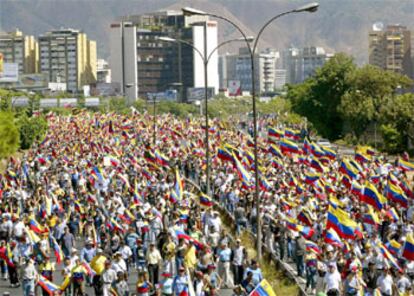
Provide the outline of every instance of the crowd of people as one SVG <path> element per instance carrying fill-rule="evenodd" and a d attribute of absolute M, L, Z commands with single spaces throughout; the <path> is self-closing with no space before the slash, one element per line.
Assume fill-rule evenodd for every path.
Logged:
<path fill-rule="evenodd" d="M 332 149 L 311 142 L 296 129 L 280 128 L 273 117 L 260 120 L 259 130 L 268 132 L 267 136 L 259 137 L 258 144 L 260 200 L 255 199 L 253 141 L 241 123 L 212 120 L 209 127 L 204 127 L 201 120 L 194 118 L 180 119 L 168 114 L 157 116 L 155 131 L 151 115 L 133 112 L 129 115 L 90 113 L 86 111 L 76 115 L 64 116 L 48 114 L 49 129 L 45 139 L 18 159 L 11 159 L 1 178 L 0 200 L 1 206 L 0 243 L 1 272 L 4 279 L 9 279 L 12 289 L 23 289 L 23 295 L 34 295 L 36 289 L 44 295 L 84 295 L 92 289 L 95 295 L 129 295 L 200 296 L 215 295 L 223 288 L 232 288 L 234 296 L 248 295 L 264 280 L 259 264 L 250 258 L 238 238 L 233 240 L 213 205 L 215 201 L 234 216 L 237 236 L 245 229 L 257 230 L 257 215 L 261 216 L 263 240 L 269 251 L 275 253 L 281 260 L 295 262 L 298 277 L 306 277 L 307 292 L 322 295 L 414 295 L 414 254 L 412 237 L 414 230 L 414 199 L 412 181 L 409 176 L 414 167 L 406 156 L 393 162 L 367 147 L 358 148 L 354 157 L 343 157 Z M 206 185 L 205 128 L 209 133 L 212 196 L 205 195 Z M 260 211 L 256 211 L 256 202 L 260 202 Z M 129 285 L 136 276 L 134 286 Z"/>

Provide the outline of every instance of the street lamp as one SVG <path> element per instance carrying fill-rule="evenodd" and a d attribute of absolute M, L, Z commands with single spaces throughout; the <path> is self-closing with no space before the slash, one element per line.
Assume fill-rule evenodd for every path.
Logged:
<path fill-rule="evenodd" d="M 185 40 L 181 39 L 164 36 L 159 37 L 158 40 L 166 42 L 182 43 L 190 47 L 200 56 L 203 61 L 204 69 L 204 84 L 205 114 L 205 138 L 206 160 L 206 194 L 209 195 L 210 185 L 210 166 L 209 141 L 209 134 L 208 111 L 208 64 L 214 52 L 218 50 L 221 47 L 229 43 L 239 41 L 244 41 L 249 42 L 253 41 L 253 38 L 245 36 L 242 38 L 233 39 L 225 41 L 216 46 L 208 55 L 207 52 L 207 27 L 205 22 L 204 25 L 204 53 L 203 53 L 191 43 Z"/>
<path fill-rule="evenodd" d="M 184 15 L 197 15 L 214 17 L 225 21 L 229 23 L 237 29 L 243 37 L 248 48 L 251 61 L 251 76 L 252 80 L 251 84 L 252 90 L 253 127 L 254 149 L 254 163 L 255 187 L 254 198 L 256 202 L 257 222 L 257 256 L 260 261 L 262 255 L 261 244 L 262 246 L 261 234 L 260 200 L 259 191 L 259 174 L 257 140 L 257 122 L 256 99 L 256 85 L 254 77 L 255 69 L 254 58 L 259 39 L 263 32 L 272 22 L 281 17 L 288 14 L 307 12 L 316 12 L 320 4 L 313 2 L 295 9 L 278 14 L 267 21 L 261 28 L 254 41 L 253 48 L 250 43 L 244 31 L 233 21 L 225 17 L 195 9 L 190 7 L 186 7 L 182 9 Z"/>

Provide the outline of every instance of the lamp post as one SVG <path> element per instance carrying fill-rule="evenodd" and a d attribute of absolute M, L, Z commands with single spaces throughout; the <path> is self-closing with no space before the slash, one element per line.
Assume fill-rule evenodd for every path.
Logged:
<path fill-rule="evenodd" d="M 245 36 L 242 38 L 233 39 L 225 41 L 216 46 L 208 55 L 207 52 L 207 27 L 205 23 L 204 32 L 204 54 L 197 48 L 191 43 L 185 40 L 175 38 L 165 37 L 159 37 L 158 40 L 168 42 L 181 43 L 186 45 L 190 47 L 200 56 L 203 61 L 204 69 L 204 88 L 205 114 L 205 138 L 206 160 L 206 194 L 209 195 L 210 191 L 210 167 L 209 138 L 208 110 L 208 64 L 213 54 L 221 47 L 231 42 L 242 41 L 250 42 L 254 40 L 250 37 Z"/>
<path fill-rule="evenodd" d="M 257 250 L 257 257 L 260 261 L 262 254 L 261 226 L 260 207 L 259 184 L 258 152 L 257 145 L 257 122 L 256 99 L 256 86 L 254 74 L 255 74 L 255 69 L 254 58 L 259 39 L 263 32 L 272 22 L 281 17 L 288 14 L 307 12 L 316 12 L 320 4 L 316 3 L 311 3 L 292 10 L 278 14 L 267 21 L 261 28 L 255 39 L 252 47 L 248 41 L 246 34 L 236 23 L 229 19 L 222 16 L 206 12 L 189 7 L 183 8 L 182 10 L 185 15 L 197 15 L 214 17 L 225 21 L 229 23 L 237 29 L 243 37 L 247 46 L 251 60 L 251 74 L 252 80 L 251 84 L 252 92 L 253 126 L 254 150 L 254 162 L 255 166 L 254 170 L 255 182 L 254 200 L 256 201 L 257 229 L 257 242 L 256 246 Z"/>

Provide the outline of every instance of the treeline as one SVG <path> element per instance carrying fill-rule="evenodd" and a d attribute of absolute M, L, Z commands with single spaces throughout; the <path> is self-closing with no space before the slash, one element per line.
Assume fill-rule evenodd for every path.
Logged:
<path fill-rule="evenodd" d="M 12 105 L 10 101 L 12 97 L 19 95 L 15 92 L 0 89 L 0 159 L 7 157 L 15 153 L 19 149 L 27 149 L 31 147 L 34 142 L 42 140 L 47 130 L 47 121 L 43 115 L 37 113 L 35 117 L 32 108 L 12 108 Z"/>
<path fill-rule="evenodd" d="M 399 153 L 408 149 L 410 141 L 414 142 L 414 94 L 406 91 L 412 87 L 413 82 L 407 77 L 369 65 L 357 67 L 352 58 L 344 54 L 337 54 L 331 59 L 310 78 L 301 84 L 288 86 L 287 98 L 292 104 L 292 109 L 309 120 L 315 130 L 322 136 L 332 140 L 344 139 L 350 144 L 376 144 L 384 151 L 391 153 Z M 377 133 L 378 137 L 373 138 Z"/>

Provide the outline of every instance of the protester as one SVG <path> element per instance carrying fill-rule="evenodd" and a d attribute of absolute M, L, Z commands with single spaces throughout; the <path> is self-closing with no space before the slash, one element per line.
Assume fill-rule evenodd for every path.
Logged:
<path fill-rule="evenodd" d="M 270 129 L 268 136 L 258 136 L 259 200 L 255 200 L 253 141 L 237 122 L 231 127 L 223 121 L 211 120 L 210 136 L 211 196 L 201 195 L 197 185 L 206 193 L 204 129 L 198 118 L 179 119 L 169 114 L 156 116 L 155 121 L 157 129 L 153 130 L 153 118 L 148 114 L 102 114 L 83 111 L 76 115 L 65 116 L 48 114 L 48 135 L 18 159 L 11 158 L 0 179 L 1 191 L 0 256 L 2 274 L 15 288 L 17 284 L 13 266 L 23 271 L 19 279 L 26 296 L 33 292 L 34 286 L 55 281 L 54 285 L 45 285 L 51 294 L 64 290 L 66 295 L 82 295 L 91 283 L 96 295 L 109 295 L 113 289 L 123 295 L 136 292 L 141 296 L 157 293 L 178 295 L 187 289 L 189 281 L 197 280 L 197 293 L 214 294 L 221 288 L 232 288 L 236 284 L 235 295 L 248 294 L 262 282 L 263 276 L 257 261 L 247 265 L 248 256 L 240 242 L 229 236 L 228 231 L 232 225 L 227 225 L 213 205 L 217 201 L 234 220 L 236 236 L 247 230 L 257 232 L 257 217 L 261 218 L 263 244 L 285 262 L 295 261 L 297 276 L 307 277 L 308 292 L 325 292 L 331 295 L 381 291 L 384 295 L 398 291 L 405 293 L 413 290 L 414 262 L 411 246 L 414 229 L 414 198 L 411 172 L 414 168 L 407 157 L 392 162 L 371 148 L 357 148 L 355 156 L 343 156 L 329 147 L 323 147 L 299 136 L 302 126 L 283 127 L 274 125 L 274 117 L 264 118 L 259 123 L 260 130 Z M 56 282 L 55 271 L 48 264 L 63 268 L 64 284 Z M 138 275 L 135 291 L 129 291 L 124 284 Z M 170 275 L 160 280 L 160 274 Z"/>

